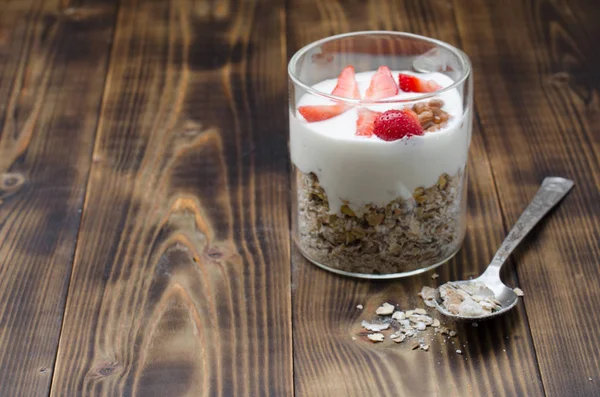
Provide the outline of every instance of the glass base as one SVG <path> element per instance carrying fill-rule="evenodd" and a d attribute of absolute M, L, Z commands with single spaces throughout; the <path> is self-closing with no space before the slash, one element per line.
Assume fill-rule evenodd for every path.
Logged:
<path fill-rule="evenodd" d="M 444 259 L 434 264 L 427 267 L 399 273 L 381 274 L 370 274 L 349 272 L 330 267 L 310 258 L 302 249 L 299 244 L 296 244 L 301 254 L 309 261 L 315 265 L 327 271 L 345 276 L 366 279 L 391 279 L 408 277 L 424 273 L 440 266 L 452 259 L 458 252 L 462 246 L 462 243 L 458 245 L 456 250 L 454 251 Z"/>

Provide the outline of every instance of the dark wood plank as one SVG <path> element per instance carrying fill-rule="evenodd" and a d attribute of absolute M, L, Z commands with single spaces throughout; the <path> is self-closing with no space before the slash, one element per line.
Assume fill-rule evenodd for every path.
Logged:
<path fill-rule="evenodd" d="M 596 2 L 576 1 L 507 1 L 502 3 L 477 0 L 468 0 L 457 7 L 457 16 L 465 50 L 481 56 L 473 58 L 475 69 L 481 72 L 476 75 L 477 107 L 484 127 L 483 134 L 490 158 L 506 223 L 510 225 L 515 221 L 543 178 L 549 175 L 565 176 L 575 180 L 576 188 L 516 254 L 518 275 L 526 295 L 525 301 L 546 394 L 552 396 L 598 396 L 598 376 L 600 365 L 600 331 L 597 326 L 600 319 L 600 271 L 598 267 L 600 232 L 600 152 L 598 124 L 598 99 L 600 59 L 596 47 L 598 39 Z"/>
<path fill-rule="evenodd" d="M 52 391 L 52 396 L 292 396 L 291 313 L 289 254 L 287 128 L 284 25 L 282 1 L 231 1 L 125 1 L 120 7 L 100 125 L 67 304 Z"/>
<path fill-rule="evenodd" d="M 445 343 L 436 337 L 429 352 L 412 351 L 409 345 L 375 345 L 361 338 L 351 340 L 361 331 L 360 320 L 372 318 L 376 307 L 385 301 L 395 302 L 406 308 L 413 308 L 420 303 L 417 293 L 423 285 L 434 285 L 429 273 L 419 277 L 387 282 L 369 282 L 340 277 L 323 271 L 310 264 L 294 250 L 293 263 L 294 368 L 296 395 L 301 396 L 372 396 L 463 395 L 486 396 L 544 395 L 525 312 L 522 305 L 508 315 L 473 327 L 469 324 L 457 326 L 459 337 L 452 343 Z M 371 1 L 362 3 L 348 2 L 295 0 L 290 2 L 288 17 L 290 54 L 308 42 L 334 33 L 372 29 L 390 29 L 418 33 L 438 38 L 456 45 L 461 45 L 452 6 L 440 1 L 399 2 Z M 485 268 L 505 234 L 490 163 L 482 139 L 480 126 L 475 122 L 469 165 L 469 211 L 467 239 L 459 255 L 452 262 L 437 269 L 440 276 L 436 283 L 477 275 Z M 515 272 L 505 275 L 509 285 L 517 286 Z M 470 51 L 471 58 L 479 58 L 479 52 Z M 463 349 L 464 355 L 455 354 L 457 348 Z M 355 309 L 358 304 L 364 305 L 364 311 Z"/>
<path fill-rule="evenodd" d="M 58 344 L 63 313 L 87 178 L 89 173 L 94 138 L 105 79 L 116 6 L 107 2 L 90 1 L 74 7 L 66 1 L 23 1 L 2 2 L 0 6 L 0 124 L 0 394 L 4 396 L 46 396 L 49 392 Z"/>

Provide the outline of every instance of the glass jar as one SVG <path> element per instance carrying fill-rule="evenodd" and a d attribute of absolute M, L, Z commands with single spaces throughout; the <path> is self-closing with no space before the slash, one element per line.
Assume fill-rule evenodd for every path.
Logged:
<path fill-rule="evenodd" d="M 336 273 L 365 278 L 390 278 L 414 275 L 441 265 L 455 255 L 463 242 L 466 226 L 467 159 L 472 127 L 472 82 L 470 61 L 463 52 L 445 43 L 425 37 L 399 32 L 371 31 L 332 36 L 305 46 L 293 56 L 289 64 L 290 151 L 292 166 L 292 236 L 303 255 L 318 266 Z"/>

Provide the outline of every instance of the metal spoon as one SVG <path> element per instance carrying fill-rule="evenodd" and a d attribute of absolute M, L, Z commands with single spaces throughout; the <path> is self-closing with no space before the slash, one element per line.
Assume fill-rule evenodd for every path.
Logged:
<path fill-rule="evenodd" d="M 542 185 L 529 205 L 522 214 L 504 241 L 484 273 L 477 279 L 451 282 L 456 285 L 481 282 L 494 292 L 496 298 L 501 304 L 501 309 L 482 316 L 472 317 L 467 317 L 453 314 L 444 308 L 440 302 L 439 288 L 435 290 L 435 307 L 443 314 L 457 320 L 481 320 L 497 316 L 506 312 L 515 306 L 518 301 L 518 297 L 514 291 L 503 283 L 500 278 L 500 270 L 507 258 L 524 238 L 534 227 L 569 191 L 573 186 L 573 181 L 558 177 L 549 177 L 544 179 Z"/>

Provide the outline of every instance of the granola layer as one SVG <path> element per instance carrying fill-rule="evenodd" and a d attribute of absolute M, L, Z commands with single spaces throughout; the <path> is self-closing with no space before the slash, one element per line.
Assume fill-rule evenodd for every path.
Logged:
<path fill-rule="evenodd" d="M 354 213 L 351 203 L 344 204 L 339 213 L 330 214 L 328 199 L 315 174 L 296 171 L 298 203 L 297 208 L 297 242 L 302 252 L 310 259 L 326 266 L 351 273 L 372 274 L 388 274 L 401 273 L 428 267 L 445 260 L 459 249 L 464 233 L 464 221 L 461 217 L 461 205 L 465 205 L 465 172 L 459 171 L 455 176 L 441 175 L 434 186 L 416 189 L 409 199 L 398 198 L 383 207 L 369 205 Z"/>

